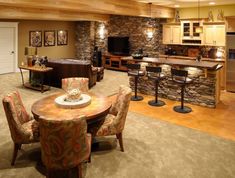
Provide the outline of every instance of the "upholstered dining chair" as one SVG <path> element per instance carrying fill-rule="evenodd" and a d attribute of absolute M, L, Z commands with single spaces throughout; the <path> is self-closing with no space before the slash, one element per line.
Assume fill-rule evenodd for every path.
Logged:
<path fill-rule="evenodd" d="M 66 91 L 73 89 L 79 89 L 80 91 L 85 93 L 88 92 L 89 88 L 89 80 L 88 78 L 78 77 L 74 77 L 70 78 L 66 78 L 62 79 L 62 89 Z"/>
<path fill-rule="evenodd" d="M 12 158 L 11 165 L 14 165 L 17 155 L 19 149 L 20 151 L 22 143 L 23 144 L 27 144 L 35 142 L 39 142 L 39 133 L 38 122 L 33 119 L 27 112 L 22 102 L 20 95 L 18 91 L 13 91 L 15 92 L 10 93 L 3 98 L 2 101 L 4 107 L 5 113 L 8 123 L 11 135 L 11 137 L 14 143 L 14 149 Z"/>
<path fill-rule="evenodd" d="M 122 136 L 122 132 L 124 128 L 127 114 L 128 113 L 129 105 L 131 97 L 131 90 L 128 86 L 121 85 L 118 92 L 116 100 L 112 105 L 110 109 L 109 113 L 103 121 L 93 124 L 92 124 L 88 126 L 88 132 L 92 134 L 92 136 L 96 137 L 112 135 L 116 135 L 116 136 L 119 141 L 120 147 L 122 152 L 124 152 L 124 149 Z"/>
<path fill-rule="evenodd" d="M 43 164 L 47 167 L 47 177 L 52 177 L 52 171 L 61 170 L 69 170 L 77 167 L 78 173 L 79 178 L 83 177 L 82 176 L 82 171 L 81 162 L 88 160 L 90 163 L 91 143 L 91 135 L 87 133 L 87 125 L 86 120 L 84 116 L 82 116 L 72 119 L 68 119 L 52 120 L 48 118 L 40 117 L 39 120 L 40 135 L 41 151 L 41 156 Z"/>

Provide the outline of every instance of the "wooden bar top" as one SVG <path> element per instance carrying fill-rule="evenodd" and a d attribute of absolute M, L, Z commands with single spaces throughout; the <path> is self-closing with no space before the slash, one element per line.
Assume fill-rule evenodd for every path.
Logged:
<path fill-rule="evenodd" d="M 190 60 L 194 60 L 195 62 L 196 58 L 196 57 L 183 56 L 173 55 L 165 55 L 161 54 L 160 53 L 159 58 L 165 58 L 167 57 L 169 59 L 179 59 Z M 212 59 L 214 58 L 208 58 L 202 57 L 201 60 L 202 61 L 218 62 L 225 62 L 225 59 L 223 58 L 218 58 Z"/>
<path fill-rule="evenodd" d="M 194 60 L 189 60 L 179 59 L 175 59 L 157 58 L 153 58 L 145 57 L 142 59 L 132 59 L 134 58 L 130 56 L 128 57 L 123 57 L 122 60 L 129 60 L 137 62 L 141 62 L 154 63 L 160 64 L 175 65 L 179 66 L 194 67 L 208 69 L 212 70 L 216 70 L 217 66 L 218 66 L 218 62 L 214 62 L 200 61 L 201 62 Z"/>

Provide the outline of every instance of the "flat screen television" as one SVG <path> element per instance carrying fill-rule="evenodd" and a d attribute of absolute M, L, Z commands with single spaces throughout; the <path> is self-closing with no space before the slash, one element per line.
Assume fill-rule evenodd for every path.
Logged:
<path fill-rule="evenodd" d="M 129 55 L 129 37 L 108 37 L 108 52 L 115 55 Z"/>

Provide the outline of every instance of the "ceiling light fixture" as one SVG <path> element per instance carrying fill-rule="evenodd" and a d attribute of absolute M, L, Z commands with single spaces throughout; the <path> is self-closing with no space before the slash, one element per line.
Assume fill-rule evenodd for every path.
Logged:
<path fill-rule="evenodd" d="M 209 5 L 215 5 L 215 2 L 209 2 Z"/>
<path fill-rule="evenodd" d="M 151 12 L 152 8 L 151 10 L 152 3 L 150 3 L 152 2 L 148 3 L 149 7 L 149 13 L 150 21 L 148 27 L 147 26 L 146 31 L 147 37 L 151 39 L 153 37 L 154 31 L 153 25 L 152 22 L 152 10 Z"/>
<path fill-rule="evenodd" d="M 195 33 L 202 33 L 203 32 L 203 28 L 200 24 L 200 0 L 198 0 L 198 21 L 199 25 L 200 26 L 196 27 L 195 31 L 197 32 Z"/>
<path fill-rule="evenodd" d="M 181 6 L 177 4 L 173 6 L 176 8 L 179 8 Z"/>

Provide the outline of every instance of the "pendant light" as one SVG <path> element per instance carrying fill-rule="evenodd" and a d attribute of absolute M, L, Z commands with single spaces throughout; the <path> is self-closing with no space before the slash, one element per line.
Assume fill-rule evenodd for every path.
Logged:
<path fill-rule="evenodd" d="M 149 7 L 150 24 L 149 25 L 146 29 L 146 31 L 147 37 L 151 39 L 153 37 L 154 29 L 152 25 L 152 14 L 151 9 L 152 3 L 148 3 Z"/>
<path fill-rule="evenodd" d="M 195 32 L 198 33 L 202 33 L 203 31 L 203 27 L 201 26 L 200 25 L 200 0 L 198 0 L 198 21 L 199 25 L 197 28 L 196 26 Z"/>

